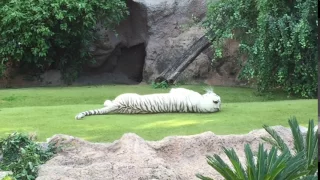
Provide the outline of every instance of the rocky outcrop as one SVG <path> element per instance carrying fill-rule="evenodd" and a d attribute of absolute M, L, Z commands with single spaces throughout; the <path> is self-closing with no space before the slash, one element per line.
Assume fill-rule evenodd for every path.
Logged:
<path fill-rule="evenodd" d="M 205 17 L 206 9 L 206 0 L 162 0 L 158 1 L 150 0 L 129 0 L 128 5 L 131 15 L 116 28 L 117 37 L 114 32 L 103 29 L 99 30 L 100 39 L 93 46 L 92 51 L 97 59 L 97 63 L 90 66 L 96 73 L 99 68 L 106 72 L 111 73 L 120 66 L 130 66 L 130 69 L 124 69 L 120 71 L 130 77 L 130 71 L 141 71 L 141 78 L 136 79 L 150 82 L 160 75 L 165 69 L 171 66 L 173 62 L 182 57 L 184 52 L 205 34 L 205 30 L 197 24 Z M 234 61 L 233 56 L 238 43 L 228 41 L 226 44 L 226 52 L 223 60 L 218 63 L 212 64 L 211 61 L 213 57 L 211 47 L 199 55 L 178 78 L 178 81 L 183 81 L 190 82 L 196 80 L 200 80 L 212 85 L 219 84 L 232 84 L 236 83 L 239 70 L 239 63 Z M 121 48 L 129 48 L 143 44 L 145 52 L 144 56 L 138 54 L 143 54 L 143 51 L 124 59 L 123 64 L 116 65 L 121 54 L 126 53 L 121 51 Z M 133 61 L 140 66 L 138 68 L 132 67 L 129 63 Z M 138 60 L 132 60 L 139 56 Z"/>
<path fill-rule="evenodd" d="M 131 0 L 127 1 L 127 3 L 130 15 L 116 27 L 115 31 L 109 30 L 104 28 L 98 24 L 98 29 L 97 34 L 98 40 L 93 43 L 90 50 L 95 59 L 95 63 L 88 64 L 85 68 L 84 72 L 80 78 L 90 79 L 96 79 L 94 84 L 101 83 L 99 84 L 110 83 L 117 83 L 130 82 L 126 79 L 130 79 L 133 83 L 142 81 L 142 72 L 144 65 L 146 53 L 145 50 L 145 44 L 147 40 L 148 33 L 147 28 L 147 19 L 145 7 Z M 83 80 L 79 80 L 75 83 L 81 84 Z M 110 75 L 114 77 L 110 79 Z"/>
<path fill-rule="evenodd" d="M 151 81 L 170 65 L 172 61 L 174 61 L 182 55 L 184 51 L 188 49 L 197 40 L 204 35 L 204 29 L 196 26 L 197 21 L 201 20 L 205 16 L 206 8 L 206 4 L 205 0 L 186 0 L 176 1 L 165 0 L 161 1 L 153 1 L 153 3 L 145 3 L 148 10 L 148 16 L 149 36 L 146 49 L 147 55 L 145 59 L 145 66 L 143 74 L 144 81 Z"/>
<path fill-rule="evenodd" d="M 268 135 L 264 130 L 260 130 L 256 130 L 244 135 L 216 135 L 211 132 L 206 132 L 197 135 L 183 136 L 175 136 L 167 137 L 159 141 L 147 141 L 132 133 L 124 134 L 120 139 L 110 143 L 91 143 L 71 136 L 63 135 L 56 135 L 49 139 L 48 142 L 55 143 L 63 149 L 59 153 L 45 164 L 40 166 L 39 173 L 37 180 L 77 179 L 106 180 L 112 179 L 123 180 L 149 180 L 153 179 L 170 180 L 196 180 L 195 174 L 200 173 L 218 180 L 222 178 L 216 171 L 207 164 L 205 156 L 208 155 L 219 154 L 224 160 L 228 160 L 223 152 L 222 147 L 234 148 L 240 159 L 244 163 L 244 145 L 248 143 L 256 152 L 258 145 L 261 141 L 260 137 Z M 290 130 L 281 126 L 277 126 L 273 127 L 287 143 L 292 147 L 292 136 Z M 267 144 L 266 148 L 271 148 Z"/>
<path fill-rule="evenodd" d="M 100 24 L 97 24 L 97 39 L 91 46 L 90 51 L 93 55 L 95 59 L 95 63 L 89 63 L 84 67 L 84 71 L 76 81 L 75 85 L 86 85 L 116 83 L 132 84 L 142 82 L 151 82 L 176 61 L 183 58 L 187 50 L 205 34 L 205 30 L 198 24 L 205 18 L 207 0 L 128 0 L 127 3 L 130 15 L 116 27 L 114 31 L 103 28 Z M 216 60 L 212 63 L 213 56 L 211 47 L 201 52 L 187 68 L 177 77 L 177 81 L 189 82 L 202 82 L 212 85 L 234 85 L 238 83 L 237 77 L 240 70 L 239 62 L 232 58 L 238 47 L 238 43 L 230 40 L 226 42 L 224 57 L 220 60 Z M 63 84 L 56 73 L 48 72 L 41 76 L 45 79 L 41 82 L 27 82 L 27 84 L 34 85 L 59 85 Z M 20 81 L 13 81 L 13 87 L 19 84 L 26 85 Z"/>

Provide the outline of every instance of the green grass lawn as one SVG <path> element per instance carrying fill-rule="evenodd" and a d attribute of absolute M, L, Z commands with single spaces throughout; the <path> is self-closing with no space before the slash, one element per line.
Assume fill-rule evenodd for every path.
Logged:
<path fill-rule="evenodd" d="M 201 133 L 207 131 L 211 131 L 217 134 L 239 134 L 246 133 L 254 129 L 262 128 L 262 124 L 273 125 L 281 125 L 288 126 L 287 121 L 290 116 L 296 116 L 300 124 L 306 126 L 309 119 L 317 119 L 317 99 L 307 100 L 289 98 L 284 94 L 279 92 L 272 95 L 257 96 L 253 89 L 243 88 L 219 87 L 215 87 L 215 92 L 221 96 L 222 100 L 222 111 L 211 114 L 156 114 L 134 115 L 112 115 L 90 116 L 86 117 L 82 120 L 75 120 L 73 116 L 82 111 L 102 107 L 103 103 L 105 99 L 112 99 L 121 93 L 130 92 L 136 92 L 142 94 L 164 92 L 168 92 L 168 89 L 153 89 L 148 85 L 137 85 L 131 86 L 119 85 L 111 86 L 71 87 L 10 89 L 4 90 L 0 90 L 0 137 L 4 137 L 13 131 L 28 132 L 36 132 L 38 136 L 38 141 L 43 141 L 47 138 L 55 134 L 66 134 L 86 139 L 95 142 L 111 142 L 121 137 L 124 133 L 131 132 L 135 133 L 148 140 L 158 140 L 171 135 L 187 135 Z M 204 86 L 188 85 L 183 86 L 200 92 Z"/>

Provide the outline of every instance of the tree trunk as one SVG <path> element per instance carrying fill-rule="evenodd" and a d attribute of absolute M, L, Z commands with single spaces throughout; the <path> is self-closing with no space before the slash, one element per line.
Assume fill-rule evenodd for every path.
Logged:
<path fill-rule="evenodd" d="M 189 64 L 191 64 L 200 53 L 204 50 L 210 46 L 210 44 L 208 40 L 204 35 L 198 40 L 189 48 L 181 55 L 181 57 L 174 61 L 169 65 L 168 64 L 168 68 L 163 71 L 156 79 L 163 79 L 163 78 L 169 81 L 170 82 L 174 82 L 181 73 L 187 68 Z"/>

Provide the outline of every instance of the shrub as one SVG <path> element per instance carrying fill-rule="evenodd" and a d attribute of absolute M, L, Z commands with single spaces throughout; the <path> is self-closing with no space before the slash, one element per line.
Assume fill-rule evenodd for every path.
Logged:
<path fill-rule="evenodd" d="M 170 85 L 169 84 L 167 81 L 163 81 L 161 82 L 152 82 L 151 86 L 155 89 L 162 88 L 160 89 L 165 89 L 169 88 Z"/>
<path fill-rule="evenodd" d="M 295 154 L 291 153 L 288 146 L 284 142 L 282 138 L 272 129 L 264 124 L 263 128 L 270 134 L 272 138 L 261 138 L 272 145 L 272 147 L 268 153 L 263 144 L 259 144 L 258 152 L 255 161 L 255 156 L 248 144 L 245 145 L 246 168 L 240 163 L 239 158 L 233 149 L 227 149 L 223 147 L 225 153 L 232 164 L 233 168 L 229 166 L 217 155 L 207 156 L 207 163 L 223 176 L 226 180 L 233 180 L 237 179 L 246 180 L 262 180 L 266 179 L 270 180 L 283 179 L 318 179 L 316 173 L 318 169 L 317 163 L 318 147 L 318 139 L 317 132 L 314 132 L 314 124 L 313 119 L 309 121 L 308 131 L 304 141 L 303 136 L 300 131 L 298 123 L 294 117 L 288 120 L 293 136 Z M 211 177 L 206 177 L 200 174 L 195 174 L 199 179 L 206 180 L 211 180 Z"/>
<path fill-rule="evenodd" d="M 247 55 L 247 60 L 243 65 L 240 78 L 248 80 L 253 79 L 257 84 L 258 90 L 261 92 L 270 90 L 280 87 L 288 92 L 288 94 L 297 95 L 304 97 L 315 97 L 317 90 L 317 66 L 318 58 L 317 37 L 318 21 L 317 17 L 318 11 L 317 6 L 317 2 L 312 0 L 295 0 L 289 1 L 273 0 L 269 1 L 265 0 L 258 1 L 250 0 L 227 0 L 215 1 L 211 0 L 208 5 L 207 17 L 204 24 L 208 32 L 207 35 L 212 44 L 215 49 L 215 57 L 219 59 L 222 55 L 222 48 L 225 40 L 229 38 L 237 40 L 240 43 L 239 48 L 239 55 Z"/>
<path fill-rule="evenodd" d="M 4 157 L 0 162 L 0 169 L 7 171 L 12 171 L 13 175 L 12 174 L 13 178 L 20 179 L 35 179 L 37 175 L 38 167 L 44 163 L 52 157 L 56 151 L 55 147 L 49 144 L 48 149 L 45 150 L 36 143 L 31 140 L 28 136 L 20 133 L 13 133 L 6 138 L 0 139 L 0 154 Z"/>
<path fill-rule="evenodd" d="M 49 1 L 43 0 L 2 0 L 0 4 L 0 70 L 4 71 L 3 66 L 11 59 L 16 63 L 20 64 L 20 67 L 24 67 L 33 71 L 43 71 L 49 68 L 56 68 L 60 70 L 65 81 L 70 82 L 76 78 L 83 64 L 92 60 L 89 50 L 89 46 L 95 39 L 95 30 L 98 23 L 107 28 L 111 29 L 122 20 L 123 20 L 128 13 L 125 0 L 92 0 L 88 1 L 68 0 L 53 0 Z"/>

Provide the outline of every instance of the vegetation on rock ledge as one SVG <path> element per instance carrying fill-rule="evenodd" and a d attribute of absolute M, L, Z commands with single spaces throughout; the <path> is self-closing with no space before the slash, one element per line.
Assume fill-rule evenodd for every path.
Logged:
<path fill-rule="evenodd" d="M 0 76 L 9 76 L 6 74 L 12 66 L 18 66 L 21 71 L 36 72 L 40 73 L 51 68 L 60 69 L 64 80 L 68 83 L 72 82 L 77 76 L 83 64 L 92 60 L 89 50 L 89 46 L 95 39 L 95 31 L 98 23 L 101 23 L 105 28 L 111 29 L 125 18 L 128 13 L 125 0 L 92 0 L 88 1 L 70 0 L 54 0 L 50 1 L 42 0 L 1 0 L 0 6 Z"/>

